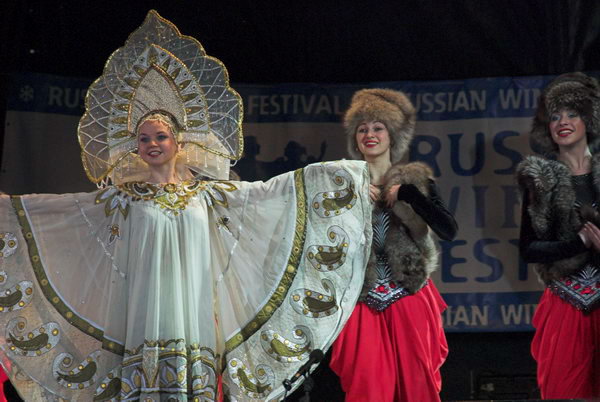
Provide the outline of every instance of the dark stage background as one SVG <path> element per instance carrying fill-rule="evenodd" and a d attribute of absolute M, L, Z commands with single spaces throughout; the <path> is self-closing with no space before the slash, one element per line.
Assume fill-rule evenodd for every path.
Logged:
<path fill-rule="evenodd" d="M 122 45 L 129 34 L 140 25 L 149 9 L 154 8 L 164 17 L 176 24 L 183 33 L 199 38 L 208 53 L 221 59 L 227 67 L 233 82 L 255 83 L 306 82 L 361 82 L 415 80 L 439 80 L 499 76 L 515 76 L 553 74 L 576 70 L 597 70 L 600 65 L 600 44 L 599 37 L 600 5 L 595 1 L 518 0 L 500 1 L 475 0 L 469 1 L 400 0 L 394 1 L 278 1 L 274 0 L 114 1 L 61 1 L 3 0 L 0 5 L 0 71 L 30 71 L 82 77 L 98 77 L 110 52 Z"/>
<path fill-rule="evenodd" d="M 600 3 L 595 1 L 522 0 L 518 1 L 299 1 L 244 0 L 194 1 L 53 1 L 3 0 L 0 5 L 0 92 L 6 87 L 6 74 L 14 72 L 37 72 L 92 79 L 100 75 L 106 58 L 141 24 L 148 10 L 153 7 L 164 17 L 176 24 L 182 32 L 200 39 L 208 54 L 218 57 L 227 66 L 233 83 L 280 83 L 293 82 L 352 83 L 409 80 L 439 80 L 502 76 L 552 75 L 570 71 L 600 71 Z M 528 353 L 532 333 L 448 333 L 451 352 L 443 371 L 444 385 L 442 395 L 445 400 L 528 398 L 535 397 L 535 364 Z M 337 379 L 325 365 L 316 370 L 317 383 L 312 400 L 344 400 Z M 5 109 L 5 97 L 0 96 L 0 108 Z"/>

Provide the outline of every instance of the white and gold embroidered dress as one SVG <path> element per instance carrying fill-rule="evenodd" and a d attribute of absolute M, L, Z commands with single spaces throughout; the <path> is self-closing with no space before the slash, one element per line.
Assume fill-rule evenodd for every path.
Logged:
<path fill-rule="evenodd" d="M 315 164 L 264 182 L 248 183 L 223 180 L 229 168 L 223 161 L 241 156 L 241 99 L 228 85 L 227 73 L 218 60 L 206 56 L 198 41 L 180 35 L 175 27 L 152 10 L 143 24 L 109 60 L 102 77 L 91 86 L 79 131 L 82 154 L 88 177 L 101 185 L 98 192 L 56 195 L 0 196 L 0 360 L 22 397 L 27 400 L 111 401 L 116 400 L 185 400 L 210 401 L 218 399 L 220 376 L 224 394 L 232 400 L 271 400 L 283 396 L 282 381 L 294 374 L 313 349 L 328 349 L 349 316 L 360 292 L 371 239 L 371 209 L 368 197 L 368 175 L 365 162 L 345 161 Z M 135 151 L 135 123 L 145 112 L 164 108 L 160 102 L 152 103 L 142 87 L 154 88 L 170 84 L 160 91 L 176 92 L 166 110 L 175 115 L 183 129 L 178 140 L 185 144 L 180 166 L 216 180 L 193 179 L 177 184 L 156 185 L 133 180 L 144 172 Z M 121 72 L 114 65 L 133 43 L 136 47 L 134 60 Z M 203 65 L 183 60 L 191 47 L 197 53 L 191 57 Z M 190 85 L 202 96 L 195 100 L 185 92 Z M 209 87 L 199 73 L 211 76 Z"/>

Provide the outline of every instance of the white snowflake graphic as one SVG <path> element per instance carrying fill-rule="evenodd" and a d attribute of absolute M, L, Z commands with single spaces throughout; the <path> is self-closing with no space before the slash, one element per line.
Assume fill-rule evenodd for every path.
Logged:
<path fill-rule="evenodd" d="M 27 85 L 26 85 L 20 88 L 19 98 L 23 101 L 28 102 L 34 99 L 34 90 L 31 86 Z"/>

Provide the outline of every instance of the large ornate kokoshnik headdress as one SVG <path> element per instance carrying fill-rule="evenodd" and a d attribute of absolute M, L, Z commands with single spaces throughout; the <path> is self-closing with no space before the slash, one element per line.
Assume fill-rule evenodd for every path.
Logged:
<path fill-rule="evenodd" d="M 178 143 L 184 145 L 177 158 L 177 171 L 190 170 L 196 175 L 201 175 L 216 179 L 228 179 L 230 160 L 240 160 L 243 148 L 242 126 L 243 106 L 240 95 L 229 86 L 228 72 L 222 62 L 206 54 L 201 44 L 194 38 L 181 35 L 176 26 L 163 18 L 155 11 L 151 9 L 142 25 L 130 35 L 124 46 L 116 50 L 106 62 L 103 73 L 89 88 L 85 102 L 86 110 L 79 123 L 78 134 L 84 168 L 89 179 L 101 187 L 109 182 L 114 184 L 147 179 L 148 167 L 137 154 L 137 130 L 140 121 L 149 114 L 157 112 L 170 116 L 176 121 L 179 131 L 174 134 Z"/>

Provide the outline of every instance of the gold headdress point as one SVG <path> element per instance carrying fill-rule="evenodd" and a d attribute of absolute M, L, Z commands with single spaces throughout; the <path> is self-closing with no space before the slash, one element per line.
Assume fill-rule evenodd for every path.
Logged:
<path fill-rule="evenodd" d="M 106 62 L 103 73 L 88 89 L 85 102 L 86 110 L 79 123 L 78 137 L 82 152 L 83 165 L 89 179 L 100 186 L 110 182 L 117 184 L 129 181 L 144 180 L 147 175 L 147 167 L 140 157 L 135 154 L 137 146 L 136 132 L 140 119 L 152 112 L 166 112 L 175 118 L 181 131 L 175 134 L 183 149 L 178 156 L 178 169 L 188 169 L 197 174 L 217 179 L 228 179 L 230 160 L 240 160 L 243 149 L 242 123 L 243 107 L 241 96 L 230 87 L 227 70 L 221 61 L 206 54 L 201 44 L 192 37 L 181 35 L 177 27 L 159 15 L 155 10 L 150 10 L 143 24 L 129 36 L 124 46 L 116 50 Z"/>

